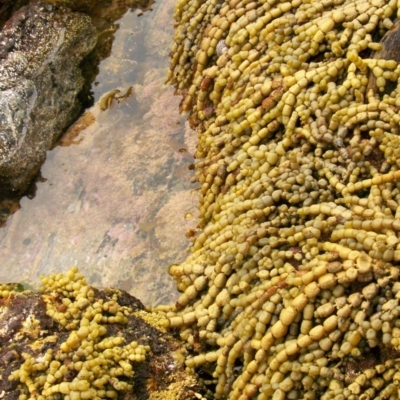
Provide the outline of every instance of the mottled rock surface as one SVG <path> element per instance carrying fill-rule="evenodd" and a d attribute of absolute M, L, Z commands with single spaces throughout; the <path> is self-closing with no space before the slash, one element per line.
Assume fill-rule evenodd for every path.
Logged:
<path fill-rule="evenodd" d="M 26 189 L 29 181 L 38 171 L 45 158 L 46 152 L 55 142 L 64 130 L 79 114 L 80 106 L 77 97 L 83 86 L 83 80 L 78 64 L 95 47 L 97 34 L 88 17 L 82 14 L 70 12 L 67 8 L 36 4 L 20 8 L 5 25 L 0 35 L 0 184 L 3 190 L 22 192 Z"/>

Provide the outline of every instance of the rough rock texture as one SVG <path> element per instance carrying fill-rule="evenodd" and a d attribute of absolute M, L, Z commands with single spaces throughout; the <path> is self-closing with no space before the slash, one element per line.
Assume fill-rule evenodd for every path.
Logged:
<path fill-rule="evenodd" d="M 80 108 L 77 98 L 84 82 L 78 67 L 83 58 L 93 49 L 96 43 L 96 32 L 88 17 L 78 13 L 71 13 L 68 9 L 36 4 L 24 7 L 18 10 L 6 24 L 0 35 L 0 184 L 3 189 L 22 192 L 26 189 L 30 179 L 36 174 L 45 157 L 46 152 L 55 142 L 63 131 L 78 115 Z"/>

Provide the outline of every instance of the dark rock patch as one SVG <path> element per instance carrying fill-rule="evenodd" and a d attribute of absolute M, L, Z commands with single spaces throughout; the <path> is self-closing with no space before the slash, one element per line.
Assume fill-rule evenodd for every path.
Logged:
<path fill-rule="evenodd" d="M 79 66 L 83 58 L 94 48 L 97 38 L 97 33 L 89 17 L 62 7 L 45 6 L 37 4 L 20 8 L 5 25 L 0 35 L 0 185 L 4 192 L 24 192 L 44 161 L 48 149 L 57 141 L 64 129 L 76 119 L 81 110 L 77 97 L 82 88 L 84 81 Z"/>

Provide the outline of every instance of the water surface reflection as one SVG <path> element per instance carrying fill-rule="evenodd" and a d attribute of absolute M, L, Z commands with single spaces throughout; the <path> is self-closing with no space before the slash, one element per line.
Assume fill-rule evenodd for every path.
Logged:
<path fill-rule="evenodd" d="M 154 304 L 174 300 L 174 285 L 165 272 L 169 264 L 183 260 L 189 243 L 184 233 L 195 226 L 195 219 L 184 218 L 185 214 L 194 214 L 198 198 L 189 180 L 192 173 L 188 168 L 193 162 L 192 155 L 195 148 L 195 135 L 185 123 L 185 118 L 178 115 L 179 98 L 173 96 L 173 88 L 163 86 L 169 62 L 168 55 L 173 26 L 172 16 L 174 0 L 165 0 L 154 4 L 153 10 L 138 18 L 137 12 L 130 12 L 121 19 L 111 56 L 100 65 L 100 71 L 94 91 L 97 100 L 105 93 L 116 88 L 124 92 L 130 86 L 134 87 L 132 95 L 126 99 L 113 102 L 108 110 L 101 112 L 98 105 L 94 106 L 63 141 L 64 146 L 50 151 L 41 172 L 46 181 L 37 183 L 38 188 L 34 199 L 22 198 L 21 209 L 8 219 L 5 228 L 0 230 L 0 281 L 16 281 L 36 286 L 42 273 L 66 270 L 75 263 L 94 285 L 118 287 L 129 291 L 147 304 Z"/>

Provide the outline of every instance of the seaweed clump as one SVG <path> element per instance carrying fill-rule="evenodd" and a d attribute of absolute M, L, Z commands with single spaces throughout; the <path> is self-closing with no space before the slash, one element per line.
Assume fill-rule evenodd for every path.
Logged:
<path fill-rule="evenodd" d="M 186 361 L 186 366 L 201 373 L 215 399 L 323 399 L 394 399 L 400 397 L 400 293 L 399 272 L 400 250 L 400 134 L 400 56 L 393 39 L 398 35 L 398 2 L 390 0 L 307 1 L 179 0 L 175 6 L 176 31 L 168 79 L 184 97 L 180 109 L 191 112 L 190 121 L 198 130 L 199 142 L 196 154 L 197 179 L 200 184 L 200 234 L 193 239 L 192 253 L 184 263 L 170 267 L 170 272 L 182 293 L 175 306 L 165 310 L 171 325 L 177 328 L 192 354 Z"/>
<path fill-rule="evenodd" d="M 41 292 L 25 291 L 18 285 L 0 285 L 0 372 L 1 376 L 0 391 L 2 398 L 13 399 L 64 399 L 68 400 L 87 399 L 156 399 L 160 398 L 186 400 L 198 398 L 196 381 L 193 375 L 184 371 L 180 344 L 167 333 L 168 320 L 159 314 L 146 312 L 141 302 L 123 291 L 113 289 L 99 290 L 88 285 L 75 266 L 65 274 L 56 274 L 42 278 L 43 287 Z"/>

